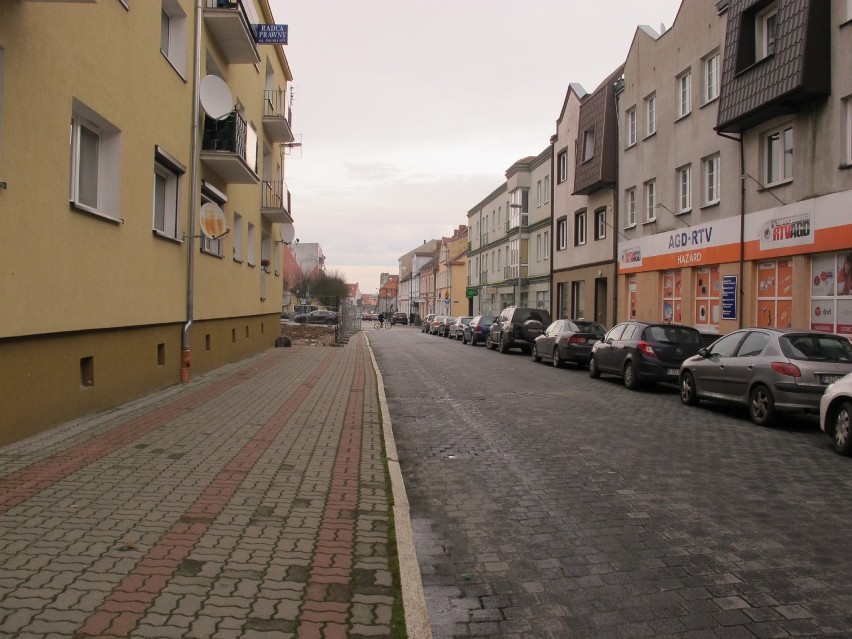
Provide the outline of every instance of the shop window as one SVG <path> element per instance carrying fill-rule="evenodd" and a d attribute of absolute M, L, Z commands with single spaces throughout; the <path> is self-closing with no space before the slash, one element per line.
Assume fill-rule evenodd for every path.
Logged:
<path fill-rule="evenodd" d="M 852 251 L 815 255 L 811 261 L 811 304 L 810 327 L 814 330 L 837 333 L 852 338 Z"/>
<path fill-rule="evenodd" d="M 792 312 L 793 278 L 792 260 L 786 259 L 774 261 L 758 263 L 758 283 L 755 325 L 763 327 L 792 327 Z"/>
<path fill-rule="evenodd" d="M 662 317 L 663 321 L 676 322 L 682 322 L 682 302 L 681 298 L 682 280 L 681 281 L 682 274 L 680 269 L 663 272 Z"/>
<path fill-rule="evenodd" d="M 718 265 L 706 267 L 700 267 L 695 270 L 695 327 L 702 331 L 714 333 L 718 332 L 721 308 L 721 281 Z"/>

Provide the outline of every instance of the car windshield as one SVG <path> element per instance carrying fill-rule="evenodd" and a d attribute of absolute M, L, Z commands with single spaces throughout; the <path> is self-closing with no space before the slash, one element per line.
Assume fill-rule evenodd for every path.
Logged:
<path fill-rule="evenodd" d="M 668 325 L 664 326 L 648 326 L 645 330 L 645 338 L 651 341 L 666 342 L 676 344 L 697 344 L 701 343 L 700 334 L 697 330 L 686 327 L 672 326 Z"/>
<path fill-rule="evenodd" d="M 830 335 L 818 336 L 812 335 L 790 335 L 782 336 L 779 341 L 783 353 L 790 359 L 817 361 L 844 362 L 852 362 L 852 345 L 846 338 Z"/>

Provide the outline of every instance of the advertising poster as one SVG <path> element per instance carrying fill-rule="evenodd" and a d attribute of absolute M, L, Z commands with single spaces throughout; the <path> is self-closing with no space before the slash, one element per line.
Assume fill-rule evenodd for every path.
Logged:
<path fill-rule="evenodd" d="M 779 299 L 776 304 L 777 317 L 775 320 L 775 326 L 781 328 L 788 328 L 792 327 L 792 300 L 787 300 Z"/>
<path fill-rule="evenodd" d="M 846 336 L 848 338 L 852 339 L 852 299 L 838 299 L 837 304 L 836 333 Z"/>
<path fill-rule="evenodd" d="M 775 262 L 763 262 L 758 265 L 758 298 L 774 298 L 776 293 L 776 266 Z"/>
<path fill-rule="evenodd" d="M 778 260 L 778 270 L 777 274 L 778 282 L 777 289 L 775 295 L 780 298 L 785 297 L 792 297 L 793 281 L 793 277 L 792 260 Z"/>
<path fill-rule="evenodd" d="M 852 295 L 852 252 L 837 255 L 837 294 L 845 296 Z"/>
<path fill-rule="evenodd" d="M 810 329 L 825 332 L 834 332 L 834 308 L 835 304 L 834 300 L 812 300 L 811 305 L 811 312 Z"/>
<path fill-rule="evenodd" d="M 812 284 L 811 297 L 833 296 L 835 293 L 835 258 L 834 254 L 815 255 L 812 259 Z"/>

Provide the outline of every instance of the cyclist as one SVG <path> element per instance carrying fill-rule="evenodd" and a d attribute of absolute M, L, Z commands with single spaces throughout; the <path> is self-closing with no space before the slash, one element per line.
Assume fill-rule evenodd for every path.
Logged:
<path fill-rule="evenodd" d="M 380 312 L 378 316 L 377 320 L 380 326 L 383 326 L 385 320 L 385 316 L 383 312 Z"/>

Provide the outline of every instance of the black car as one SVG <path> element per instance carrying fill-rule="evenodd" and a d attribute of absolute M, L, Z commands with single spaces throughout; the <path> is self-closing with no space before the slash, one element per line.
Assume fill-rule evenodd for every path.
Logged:
<path fill-rule="evenodd" d="M 663 382 L 678 384 L 680 367 L 684 360 L 696 354 L 703 346 L 701 335 L 695 328 L 678 324 L 655 322 L 629 321 L 617 325 L 607 332 L 603 340 L 593 345 L 589 362 L 589 376 L 597 379 L 603 372 L 623 377 L 625 386 L 632 390 L 638 389 L 643 382 Z"/>
<path fill-rule="evenodd" d="M 400 324 L 404 325 L 408 325 L 408 316 L 403 312 L 397 312 L 392 315 L 390 320 L 392 325 Z"/>
<path fill-rule="evenodd" d="M 551 323 L 551 318 L 549 312 L 543 309 L 510 306 L 504 309 L 490 328 L 486 345 L 491 350 L 496 349 L 505 354 L 512 348 L 519 348 L 526 354 L 530 354 L 535 340 Z"/>
<path fill-rule="evenodd" d="M 297 323 L 310 324 L 336 325 L 338 322 L 338 314 L 332 311 L 324 310 L 315 310 L 305 314 L 296 315 L 292 320 Z"/>
<path fill-rule="evenodd" d="M 496 320 L 496 317 L 489 315 L 480 315 L 474 317 L 464 328 L 462 338 L 463 344 L 468 344 L 475 345 L 478 343 L 486 343 L 490 327 Z"/>
<path fill-rule="evenodd" d="M 531 355 L 534 362 L 540 362 L 543 358 L 551 361 L 554 367 L 561 368 L 565 362 L 572 362 L 581 366 L 587 365 L 593 345 L 603 339 L 606 329 L 602 324 L 588 320 L 576 320 L 560 319 L 553 322 L 544 332 L 535 339 Z"/>

